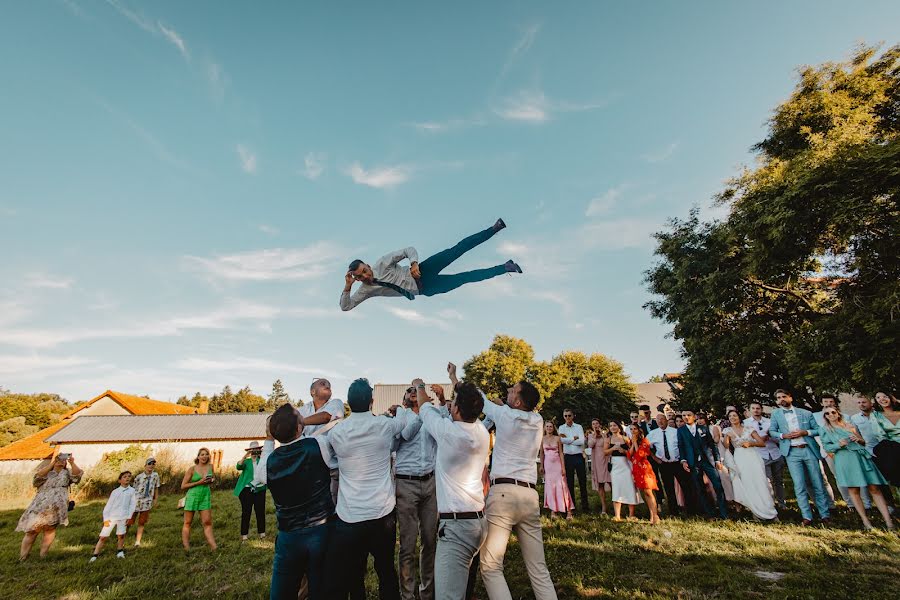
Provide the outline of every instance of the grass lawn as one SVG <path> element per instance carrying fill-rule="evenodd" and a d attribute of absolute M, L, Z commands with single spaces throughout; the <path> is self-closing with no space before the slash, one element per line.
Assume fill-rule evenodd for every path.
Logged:
<path fill-rule="evenodd" d="M 666 521 L 657 528 L 640 521 L 618 523 L 592 514 L 572 521 L 546 520 L 544 531 L 547 559 L 561 598 L 825 598 L 900 598 L 900 537 L 884 532 L 862 534 L 856 516 L 841 512 L 833 529 L 803 529 L 795 525 L 763 525 L 747 522 Z M 114 543 L 109 543 L 97 563 L 87 564 L 101 524 L 102 500 L 81 504 L 70 514 L 70 527 L 60 529 L 48 559 L 39 560 L 37 543 L 29 561 L 20 566 L 17 562 L 21 534 L 14 532 L 21 510 L 0 511 L 0 598 L 45 599 L 248 598 L 267 598 L 274 539 L 252 540 L 243 546 L 238 543 L 239 503 L 227 490 L 217 490 L 213 499 L 215 529 L 220 548 L 215 554 L 206 548 L 199 525 L 195 524 L 191 554 L 184 553 L 179 542 L 182 513 L 175 508 L 178 496 L 163 496 L 148 525 L 142 548 L 132 549 L 133 534 L 129 531 L 126 560 L 114 559 Z M 507 556 L 507 577 L 515 598 L 533 598 L 517 547 L 513 541 Z M 374 576 L 368 578 L 369 598 L 376 598 Z M 275 534 L 274 517 L 270 497 L 269 532 Z M 478 597 L 486 598 L 482 588 Z"/>

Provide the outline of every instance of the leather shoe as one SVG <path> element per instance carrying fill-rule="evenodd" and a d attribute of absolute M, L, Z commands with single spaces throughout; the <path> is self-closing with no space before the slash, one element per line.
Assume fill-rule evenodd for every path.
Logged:
<path fill-rule="evenodd" d="M 504 265 L 506 272 L 511 273 L 513 272 L 521 274 L 523 272 L 520 266 L 512 260 L 508 260 Z"/>
<path fill-rule="evenodd" d="M 812 520 L 808 519 L 803 519 L 800 526 L 807 527 L 812 525 Z"/>
<path fill-rule="evenodd" d="M 507 227 L 507 226 L 502 218 L 499 218 L 492 227 L 495 233 Z"/>

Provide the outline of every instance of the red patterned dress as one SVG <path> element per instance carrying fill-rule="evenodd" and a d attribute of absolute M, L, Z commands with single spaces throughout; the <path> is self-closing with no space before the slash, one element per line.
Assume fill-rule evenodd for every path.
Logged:
<path fill-rule="evenodd" d="M 658 486 L 657 481 L 649 461 L 652 451 L 649 441 L 645 438 L 643 438 L 635 451 L 629 451 L 628 456 L 632 465 L 632 473 L 635 485 L 638 489 L 645 490 L 657 490 Z"/>

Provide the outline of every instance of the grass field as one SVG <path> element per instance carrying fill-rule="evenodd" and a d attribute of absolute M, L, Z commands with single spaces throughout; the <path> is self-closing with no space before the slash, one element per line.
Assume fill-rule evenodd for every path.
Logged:
<path fill-rule="evenodd" d="M 886 532 L 861 533 L 856 516 L 843 512 L 838 515 L 833 529 L 805 529 L 790 524 L 764 525 L 747 522 L 708 522 L 700 520 L 668 520 L 656 528 L 643 521 L 616 523 L 593 514 L 571 520 L 545 520 L 544 533 L 548 563 L 561 599 L 580 598 L 900 598 L 900 537 Z M 21 534 L 14 532 L 21 510 L 0 511 L 0 598 L 27 599 L 112 600 L 158 598 L 267 598 L 274 538 L 238 543 L 239 503 L 227 490 L 217 490 L 213 499 L 215 530 L 220 547 L 216 554 L 206 549 L 199 526 L 195 525 L 192 551 L 187 555 L 180 547 L 181 512 L 176 509 L 177 495 L 163 496 L 149 523 L 141 549 L 132 549 L 133 535 L 129 531 L 126 560 L 116 560 L 110 543 L 99 560 L 90 566 L 87 562 L 101 526 L 102 500 L 81 504 L 70 514 L 70 527 L 61 529 L 48 558 L 39 560 L 36 546 L 28 563 L 17 564 Z M 515 598 L 533 598 L 515 542 L 507 555 L 506 574 Z M 367 583 L 371 599 L 376 597 L 376 584 L 371 574 Z M 269 534 L 275 533 L 270 497 Z M 481 588 L 478 597 L 487 598 Z"/>

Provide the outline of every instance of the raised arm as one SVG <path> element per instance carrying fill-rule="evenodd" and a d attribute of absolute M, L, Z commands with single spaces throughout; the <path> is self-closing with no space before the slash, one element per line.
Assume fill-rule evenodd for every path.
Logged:
<path fill-rule="evenodd" d="M 411 264 L 418 263 L 418 255 L 416 249 L 413 247 L 407 247 L 392 252 L 383 256 L 377 261 L 376 265 L 381 266 L 393 266 L 405 259 L 409 259 Z"/>

